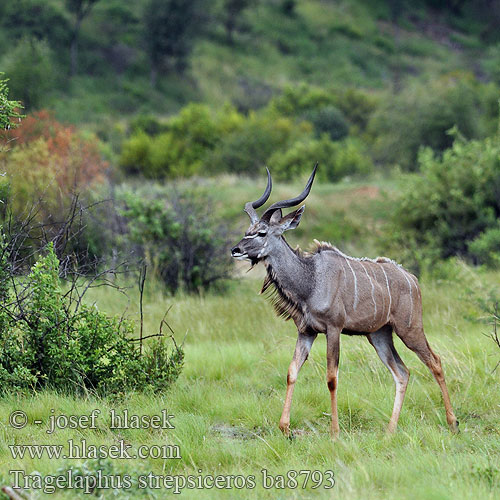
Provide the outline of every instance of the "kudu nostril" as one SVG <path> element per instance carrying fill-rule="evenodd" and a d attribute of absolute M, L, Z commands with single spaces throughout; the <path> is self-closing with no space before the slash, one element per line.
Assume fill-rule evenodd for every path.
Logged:
<path fill-rule="evenodd" d="M 240 248 L 236 246 L 232 248 L 231 253 L 233 255 L 237 254 L 241 254 L 242 253 Z"/>

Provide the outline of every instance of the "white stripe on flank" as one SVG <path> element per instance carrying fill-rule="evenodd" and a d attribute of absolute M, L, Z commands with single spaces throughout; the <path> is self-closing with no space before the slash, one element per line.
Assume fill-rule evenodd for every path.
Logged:
<path fill-rule="evenodd" d="M 372 279 L 362 261 L 361 264 L 370 282 L 371 286 L 371 295 L 374 306 L 374 319 L 376 319 L 377 311 L 377 307 L 375 298 L 374 293 L 375 287 Z"/>
<path fill-rule="evenodd" d="M 409 286 L 410 298 L 411 305 L 409 318 L 408 322 L 408 326 L 412 325 L 411 324 L 413 311 L 413 305 L 412 290 L 412 286 L 410 281 L 407 275 L 407 273 L 402 270 L 401 271 L 404 276 Z"/>
<path fill-rule="evenodd" d="M 350 268 L 354 278 L 354 300 L 353 309 L 355 310 L 358 304 L 358 297 L 357 282 L 357 278 L 355 273 L 349 261 L 349 259 L 345 259 L 349 267 Z"/>
<path fill-rule="evenodd" d="M 387 275 L 383 266 L 380 267 L 382 268 L 386 281 L 386 283 L 389 296 L 389 306 L 387 316 L 387 321 L 389 320 L 392 302 L 392 297 L 390 291 L 389 283 Z"/>

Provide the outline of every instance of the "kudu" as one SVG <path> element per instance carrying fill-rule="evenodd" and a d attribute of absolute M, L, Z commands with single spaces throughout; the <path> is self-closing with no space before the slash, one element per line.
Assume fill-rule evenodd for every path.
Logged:
<path fill-rule="evenodd" d="M 338 437 L 339 429 L 337 406 L 337 395 L 340 334 L 365 335 L 394 378 L 396 389 L 392 414 L 387 430 L 392 433 L 396 428 L 409 378 L 409 371 L 395 349 L 392 336 L 394 330 L 408 348 L 414 351 L 424 364 L 430 369 L 442 392 L 448 425 L 453 432 L 458 431 L 458 423 L 452 408 L 439 356 L 431 350 L 423 331 L 421 293 L 416 277 L 394 261 L 380 257 L 376 259 L 349 257 L 332 245 L 315 240 L 316 248 L 311 254 L 292 249 L 283 236 L 284 231 L 297 228 L 304 211 L 304 206 L 284 216 L 281 209 L 297 206 L 308 196 L 316 173 L 316 165 L 302 193 L 294 198 L 273 203 L 259 219 L 256 210 L 266 202 L 271 193 L 272 181 L 269 169 L 266 191 L 257 201 L 246 203 L 245 210 L 252 222 L 243 238 L 232 250 L 233 258 L 250 260 L 253 266 L 262 260 L 267 272 L 261 293 L 271 289 L 274 308 L 278 315 L 295 322 L 298 332 L 298 337 L 293 358 L 288 368 L 286 397 L 279 425 L 284 434 L 289 435 L 291 400 L 298 374 L 318 333 L 325 333 L 327 341 L 327 384 L 331 398 L 331 432 Z"/>

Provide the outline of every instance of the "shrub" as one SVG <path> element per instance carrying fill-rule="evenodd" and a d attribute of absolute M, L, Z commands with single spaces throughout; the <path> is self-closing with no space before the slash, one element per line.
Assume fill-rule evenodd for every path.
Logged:
<path fill-rule="evenodd" d="M 137 252 L 144 257 L 153 271 L 165 284 L 167 289 L 172 292 L 182 289 L 191 292 L 197 292 L 215 285 L 229 276 L 231 262 L 229 256 L 230 241 L 227 228 L 214 219 L 211 200 L 201 191 L 190 188 L 180 190 L 152 185 L 146 185 L 139 189 L 133 190 L 125 188 L 118 194 L 118 198 L 125 204 L 121 212 L 128 227 L 127 239 L 137 247 Z"/>
<path fill-rule="evenodd" d="M 105 181 L 108 165 L 101 157 L 96 137 L 85 138 L 70 126 L 65 126 L 54 120 L 48 112 L 42 111 L 26 117 L 19 128 L 11 132 L 10 136 L 16 139 L 10 143 L 15 145 L 4 159 L 4 168 L 9 185 L 10 197 L 8 201 L 14 217 L 21 218 L 36 204 L 36 222 L 49 225 L 69 209 L 74 193 L 81 193 Z"/>
<path fill-rule="evenodd" d="M 271 156 L 269 162 L 277 178 L 287 180 L 308 173 L 315 162 L 319 162 L 320 166 L 318 173 L 319 178 L 331 182 L 337 182 L 346 176 L 369 172 L 372 168 L 371 160 L 362 147 L 360 142 L 352 139 L 339 142 L 332 142 L 326 134 L 319 139 L 312 139 L 296 142 L 284 153 L 278 152 Z"/>
<path fill-rule="evenodd" d="M 50 91 L 53 85 L 53 67 L 52 56 L 50 48 L 46 42 L 34 39 L 22 38 L 17 45 L 4 59 L 2 65 L 10 81 L 11 90 L 17 98 L 21 100 L 26 109 L 31 109 L 40 107 L 46 94 Z"/>
<path fill-rule="evenodd" d="M 417 166 L 418 148 L 427 146 L 440 153 L 452 145 L 453 137 L 447 132 L 455 126 L 467 138 L 478 138 L 484 133 L 483 114 L 483 104 L 480 91 L 476 83 L 467 79 L 450 76 L 427 84 L 409 87 L 399 94 L 388 98 L 373 115 L 368 128 L 374 139 L 374 152 L 377 160 L 388 163 L 396 163 L 407 170 L 415 170 Z"/>
<path fill-rule="evenodd" d="M 489 47 L 486 52 L 486 56 L 482 62 L 482 67 L 491 78 L 498 84 L 500 84 L 500 43 L 498 43 Z"/>
<path fill-rule="evenodd" d="M 123 170 L 129 175 L 141 173 L 147 177 L 155 177 L 151 162 L 151 158 L 152 138 L 145 132 L 141 130 L 136 133 L 123 143 L 119 163 Z"/>
<path fill-rule="evenodd" d="M 340 93 L 336 105 L 350 124 L 352 124 L 358 131 L 363 131 L 367 128 L 370 118 L 376 109 L 377 109 L 378 101 L 375 97 L 363 91 L 353 88 L 349 88 Z"/>
<path fill-rule="evenodd" d="M 286 87 L 281 95 L 273 99 L 269 104 L 269 110 L 279 116 L 297 117 L 307 112 L 320 109 L 329 106 L 337 106 L 337 99 L 335 95 L 324 90 L 311 87 L 305 84 L 294 87 L 290 86 Z"/>
<path fill-rule="evenodd" d="M 312 123 L 317 134 L 319 136 L 325 133 L 329 135 L 330 139 L 334 141 L 344 138 L 349 133 L 349 126 L 342 112 L 337 108 L 333 106 L 329 106 L 308 112 L 303 115 L 304 118 Z"/>
<path fill-rule="evenodd" d="M 468 244 L 468 251 L 472 257 L 477 263 L 486 265 L 490 267 L 498 267 L 500 264 L 500 227 L 496 227 L 488 228 Z"/>
<path fill-rule="evenodd" d="M 165 178 L 186 177 L 201 173 L 206 158 L 216 147 L 225 135 L 229 134 L 240 127 L 244 119 L 234 108 L 227 106 L 217 113 L 212 113 L 207 105 L 197 104 L 188 104 L 181 112 L 161 128 L 165 130 L 151 137 L 141 130 L 132 135 L 129 140 L 125 142 L 120 159 L 120 164 L 127 173 L 142 173 L 145 177 L 154 179 Z"/>
<path fill-rule="evenodd" d="M 226 135 L 213 153 L 207 160 L 208 169 L 212 172 L 227 171 L 234 173 L 252 175 L 258 173 L 262 167 L 273 155 L 284 151 L 299 137 L 310 134 L 311 128 L 307 121 L 297 126 L 291 118 L 281 117 L 275 117 L 271 114 L 261 114 L 251 113 L 243 126 Z"/>
<path fill-rule="evenodd" d="M 175 380 L 179 374 L 183 364 L 183 352 L 181 347 L 175 346 L 174 351 L 168 352 L 164 342 L 154 342 L 142 357 L 137 346 L 132 340 L 133 326 L 129 321 L 108 316 L 93 306 L 80 305 L 80 301 L 72 299 L 75 293 L 65 293 L 58 277 L 59 263 L 52 244 L 48 246 L 47 255 L 38 259 L 27 279 L 23 293 L 16 290 L 10 291 L 7 284 L 9 274 L 4 243 L 2 258 L 0 262 L 0 293 L 2 301 L 0 316 L 0 381 L 2 390 L 52 388 L 69 392 L 81 392 L 85 390 L 94 390 L 99 393 L 113 393 L 136 389 L 162 390 Z"/>
<path fill-rule="evenodd" d="M 479 258 L 486 263 L 488 254 L 493 248 L 497 237 L 498 219 L 500 215 L 500 138 L 496 136 L 480 141 L 470 141 L 456 140 L 452 148 L 444 152 L 442 158 L 437 157 L 430 149 L 423 150 L 419 157 L 419 164 L 422 174 L 409 177 L 406 187 L 394 207 L 394 227 L 403 245 L 407 247 L 410 241 L 419 251 L 438 258 L 446 258 L 454 255 Z"/>

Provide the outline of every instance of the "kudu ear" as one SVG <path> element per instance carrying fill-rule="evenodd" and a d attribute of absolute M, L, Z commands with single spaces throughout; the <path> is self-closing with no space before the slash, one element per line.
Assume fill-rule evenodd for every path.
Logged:
<path fill-rule="evenodd" d="M 282 218 L 282 210 L 280 209 L 278 209 L 274 211 L 269 221 L 269 224 L 272 225 L 278 225 L 280 222 Z"/>
<path fill-rule="evenodd" d="M 305 204 L 298 209 L 288 214 L 280 220 L 280 225 L 283 232 L 287 230 L 294 229 L 299 225 L 302 215 L 305 209 Z"/>

